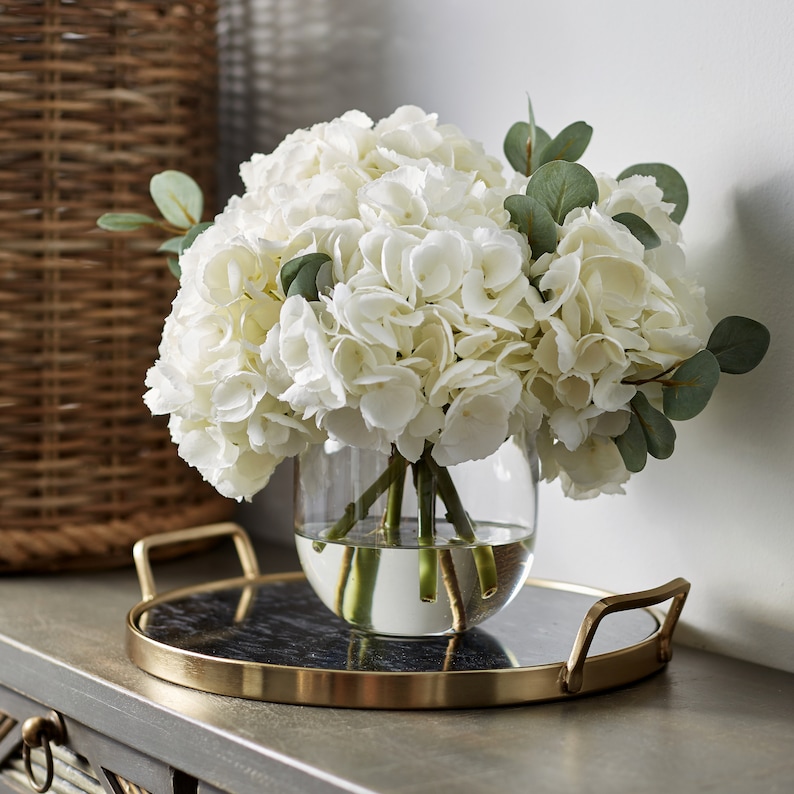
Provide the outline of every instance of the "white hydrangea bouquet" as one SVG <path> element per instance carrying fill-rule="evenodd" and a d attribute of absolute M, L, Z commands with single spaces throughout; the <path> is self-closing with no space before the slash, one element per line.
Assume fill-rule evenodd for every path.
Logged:
<path fill-rule="evenodd" d="M 620 492 L 632 473 L 643 470 L 647 457 L 666 458 L 674 452 L 674 421 L 692 418 L 706 406 L 722 372 L 747 373 L 765 356 L 769 331 L 755 320 L 730 316 L 711 328 L 702 290 L 686 272 L 680 225 L 688 202 L 686 183 L 674 169 L 654 162 L 633 166 L 617 176 L 594 175 L 579 163 L 593 130 L 579 121 L 552 137 L 535 124 L 533 115 L 509 129 L 504 148 L 512 173 L 459 131 L 418 108 L 406 105 L 377 123 L 358 111 L 290 134 L 270 155 L 256 154 L 239 169 L 245 187 L 211 223 L 201 222 L 203 199 L 199 186 L 187 175 L 169 170 L 152 178 L 151 194 L 164 220 L 133 214 L 104 214 L 98 225 L 115 231 L 154 224 L 174 234 L 162 246 L 181 281 L 143 397 L 153 413 L 166 415 L 180 455 L 228 498 L 249 499 L 264 487 L 280 461 L 304 452 L 377 454 L 377 463 L 349 488 L 336 463 L 309 486 L 345 492 L 318 500 L 327 509 L 319 522 L 301 517 L 299 552 L 308 579 L 327 606 L 357 627 L 389 634 L 460 633 L 508 603 L 528 572 L 535 517 L 521 515 L 509 529 L 494 516 L 472 515 L 449 467 L 489 458 L 510 439 L 524 452 L 532 439 L 545 480 L 558 480 L 573 499 Z M 506 502 L 490 494 L 492 511 Z M 534 493 L 534 470 L 524 494 Z"/>
<path fill-rule="evenodd" d="M 116 230 L 157 223 L 175 234 L 162 248 L 178 254 L 179 290 L 165 325 L 158 360 L 147 375 L 145 401 L 154 414 L 170 414 L 170 431 L 182 457 L 228 498 L 247 499 L 264 487 L 279 462 L 325 440 L 393 453 L 410 463 L 424 459 L 439 468 L 488 456 L 515 433 L 533 433 L 545 480 L 559 479 L 566 494 L 577 499 L 621 491 L 631 473 L 643 469 L 647 455 L 665 459 L 672 453 L 676 433 L 670 420 L 688 419 L 704 408 L 722 372 L 745 373 L 762 359 L 770 339 L 765 326 L 743 317 L 728 317 L 712 329 L 701 289 L 687 273 L 679 225 L 688 203 L 685 182 L 672 167 L 652 163 L 631 167 L 617 177 L 594 175 L 577 162 L 590 140 L 592 128 L 579 121 L 552 138 L 530 119 L 512 126 L 504 145 L 512 173 L 458 130 L 416 107 L 405 106 L 377 123 L 358 110 L 291 134 L 270 154 L 256 154 L 240 168 L 246 192 L 233 198 L 212 223 L 201 223 L 202 200 L 200 188 L 185 174 L 166 172 L 152 179 L 152 196 L 166 221 L 130 214 L 105 214 L 98 225 Z"/>

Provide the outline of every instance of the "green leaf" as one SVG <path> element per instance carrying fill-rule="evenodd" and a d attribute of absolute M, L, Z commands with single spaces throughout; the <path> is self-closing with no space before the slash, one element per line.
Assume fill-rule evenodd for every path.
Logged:
<path fill-rule="evenodd" d="M 626 169 L 618 176 L 618 180 L 634 175 L 654 176 L 657 186 L 662 190 L 664 202 L 675 204 L 675 208 L 671 214 L 672 220 L 680 224 L 686 212 L 688 205 L 688 191 L 685 181 L 679 172 L 671 166 L 661 163 L 645 163 L 633 165 Z"/>
<path fill-rule="evenodd" d="M 315 282 L 318 296 L 324 294 L 330 294 L 333 289 L 334 284 L 333 273 L 333 263 L 330 258 L 326 261 L 321 263 L 315 278 Z"/>
<path fill-rule="evenodd" d="M 158 247 L 158 252 L 163 252 L 181 254 L 190 247 L 198 235 L 206 229 L 213 225 L 213 222 L 202 222 L 192 227 L 183 235 L 172 237 L 167 240 Z"/>
<path fill-rule="evenodd" d="M 534 127 L 534 138 L 531 150 L 530 174 L 533 174 L 543 164 L 540 160 L 540 156 L 545 148 L 551 140 L 551 136 L 543 129 L 539 127 Z"/>
<path fill-rule="evenodd" d="M 649 454 L 658 459 L 666 459 L 673 453 L 676 435 L 674 427 L 666 416 L 651 405 L 644 393 L 638 391 L 632 399 L 630 404 L 640 423 L 642 431 L 646 441 Z"/>
<path fill-rule="evenodd" d="M 169 170 L 154 175 L 150 181 L 150 193 L 153 200 L 165 219 L 169 223 L 178 228 L 189 229 L 200 221 L 203 210 L 203 197 L 201 189 L 191 177 L 179 171 Z"/>
<path fill-rule="evenodd" d="M 210 221 L 208 222 L 201 222 L 191 227 L 181 239 L 181 246 L 179 250 L 180 254 L 187 250 L 201 233 L 212 226 L 214 222 Z"/>
<path fill-rule="evenodd" d="M 530 135 L 530 125 L 526 122 L 516 122 L 510 128 L 505 138 L 503 147 L 505 156 L 512 167 L 521 174 L 528 175 L 527 164 Z"/>
<path fill-rule="evenodd" d="M 662 388 L 664 414 L 669 418 L 678 421 L 690 419 L 700 413 L 707 405 L 719 380 L 720 368 L 716 358 L 709 350 L 701 350 L 681 365 L 672 375 Z"/>
<path fill-rule="evenodd" d="M 588 146 L 592 136 L 593 128 L 581 120 L 568 126 L 543 147 L 539 156 L 539 165 L 558 160 L 573 162 L 580 158 Z"/>
<path fill-rule="evenodd" d="M 543 129 L 537 126 L 531 100 L 528 96 L 529 133 L 530 147 L 529 146 L 530 160 L 526 174 L 528 176 L 534 173 L 541 164 L 539 157 L 540 153 L 551 140 L 549 134 Z"/>
<path fill-rule="evenodd" d="M 169 270 L 177 279 L 181 279 L 181 268 L 178 259 L 174 257 L 168 257 L 167 262 Z"/>
<path fill-rule="evenodd" d="M 595 179 L 586 168 L 578 164 L 560 160 L 556 160 L 541 166 L 530 180 L 525 193 L 537 201 L 548 210 L 556 223 L 561 224 L 569 212 L 578 207 L 588 207 L 598 200 L 598 186 Z"/>
<path fill-rule="evenodd" d="M 303 267 L 297 274 L 295 278 L 291 283 L 286 297 L 291 297 L 298 294 L 308 301 L 318 301 L 317 275 L 322 263 L 316 262 Z"/>
<path fill-rule="evenodd" d="M 640 420 L 636 414 L 632 413 L 627 430 L 621 435 L 613 439 L 620 453 L 627 470 L 633 473 L 641 471 L 646 466 L 648 447 Z"/>
<path fill-rule="evenodd" d="M 550 136 L 542 129 L 536 126 L 533 107 L 530 99 L 528 97 L 528 122 L 517 122 L 511 126 L 505 139 L 503 149 L 508 161 L 516 171 L 526 176 L 531 175 L 542 164 L 539 158 L 539 153 L 550 143 Z"/>
<path fill-rule="evenodd" d="M 640 241 L 646 250 L 650 250 L 659 246 L 661 241 L 658 235 L 652 227 L 642 217 L 630 212 L 624 212 L 614 215 L 612 219 L 626 227 L 630 233 Z"/>
<path fill-rule="evenodd" d="M 555 251 L 557 243 L 557 226 L 548 210 L 535 199 L 528 195 L 509 195 L 503 204 L 510 214 L 512 220 L 521 232 L 527 236 L 532 252 L 532 256 L 535 260 L 544 253 L 551 253 Z"/>
<path fill-rule="evenodd" d="M 717 324 L 712 332 L 706 348 L 715 355 L 722 372 L 733 374 L 742 374 L 748 372 L 758 365 L 765 355 L 770 344 L 770 334 L 766 326 L 752 319 L 739 316 L 730 316 L 723 319 Z"/>
<path fill-rule="evenodd" d="M 308 300 L 318 300 L 318 286 L 317 281 L 320 268 L 325 262 L 329 262 L 331 258 L 325 253 L 316 252 L 303 255 L 292 259 L 282 265 L 280 271 L 280 275 L 282 287 L 287 297 L 297 294 L 301 295 Z"/>
<path fill-rule="evenodd" d="M 96 225 L 105 230 L 112 231 L 132 231 L 150 225 L 155 225 L 156 221 L 152 218 L 146 215 L 137 213 L 105 213 L 98 218 Z"/>
<path fill-rule="evenodd" d="M 184 236 L 180 235 L 181 236 L 171 237 L 160 245 L 157 250 L 159 252 L 178 253 L 177 254 L 181 253 Z"/>

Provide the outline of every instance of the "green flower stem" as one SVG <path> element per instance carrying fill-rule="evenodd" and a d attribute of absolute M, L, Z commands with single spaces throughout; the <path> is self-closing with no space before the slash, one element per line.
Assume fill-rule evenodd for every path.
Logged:
<path fill-rule="evenodd" d="M 342 517 L 331 527 L 326 536 L 327 541 L 338 540 L 346 536 L 358 521 L 366 517 L 378 497 L 384 493 L 397 478 L 404 478 L 406 462 L 402 456 L 395 455 L 385 470 L 361 495 L 356 501 L 348 504 Z"/>
<path fill-rule="evenodd" d="M 424 460 L 420 459 L 416 465 L 416 484 L 418 507 L 418 542 L 420 547 L 419 556 L 419 587 L 421 602 L 434 603 L 437 598 L 438 574 L 438 556 L 435 547 L 435 516 L 436 478 Z"/>
<path fill-rule="evenodd" d="M 391 482 L 388 489 L 387 506 L 383 522 L 383 528 L 386 544 L 392 546 L 398 546 L 400 542 L 400 527 L 402 515 L 402 505 L 405 481 L 405 475 L 401 476 L 397 474 Z M 403 467 L 407 467 L 407 461 L 395 450 L 390 459 L 390 464 L 399 461 Z"/>
<path fill-rule="evenodd" d="M 368 670 L 372 669 L 372 662 L 373 652 L 377 657 L 377 646 L 370 635 L 358 632 L 351 632 L 350 635 L 346 659 L 346 670 Z"/>
<path fill-rule="evenodd" d="M 466 542 L 472 545 L 472 552 L 480 584 L 482 599 L 491 598 L 498 590 L 498 578 L 493 549 L 486 545 L 476 545 L 477 539 L 469 517 L 464 508 L 456 488 L 448 471 L 445 467 L 439 466 L 432 458 L 428 450 L 422 455 L 428 466 L 434 474 L 440 496 L 447 508 L 449 519 L 454 526 L 459 537 Z"/>
<path fill-rule="evenodd" d="M 354 625 L 368 628 L 372 628 L 372 612 L 374 593 L 377 580 L 377 575 L 380 559 L 380 549 L 372 547 L 356 547 L 352 563 L 351 577 L 347 581 L 347 586 L 344 594 L 343 617 Z"/>
<path fill-rule="evenodd" d="M 343 616 L 345 591 L 350 577 L 355 549 L 351 546 L 345 546 L 335 593 L 334 611 L 338 616 Z M 318 549 L 315 546 L 315 551 L 322 551 L 326 545 L 322 543 L 322 547 Z"/>

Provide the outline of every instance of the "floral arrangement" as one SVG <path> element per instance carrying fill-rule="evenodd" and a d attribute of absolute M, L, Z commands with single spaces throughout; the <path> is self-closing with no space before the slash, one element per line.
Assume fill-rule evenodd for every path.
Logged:
<path fill-rule="evenodd" d="M 417 107 L 407 106 L 376 123 L 358 110 L 291 134 L 270 154 L 257 154 L 239 168 L 245 187 L 210 224 L 201 223 L 201 189 L 186 175 L 168 171 L 152 179 L 152 195 L 166 222 L 140 215 L 107 214 L 98 223 L 116 231 L 156 223 L 176 235 L 162 247 L 172 253 L 181 284 L 164 328 L 159 358 L 147 375 L 145 401 L 153 413 L 170 415 L 169 429 L 181 455 L 225 496 L 246 500 L 265 486 L 277 463 L 325 440 L 391 452 L 408 462 L 424 460 L 438 468 L 488 456 L 514 433 L 534 434 L 545 480 L 559 479 L 566 494 L 577 499 L 621 491 L 630 474 L 642 470 L 648 455 L 664 459 L 674 451 L 673 423 L 701 412 L 723 372 L 744 373 L 761 361 L 770 339 L 766 327 L 748 318 L 730 317 L 711 328 L 702 290 L 686 272 L 680 227 L 688 199 L 685 182 L 672 167 L 654 163 L 634 166 L 617 176 L 594 175 L 577 162 L 590 140 L 592 128 L 579 121 L 552 138 L 530 119 L 513 125 L 504 143 L 511 173 L 477 143 Z"/>

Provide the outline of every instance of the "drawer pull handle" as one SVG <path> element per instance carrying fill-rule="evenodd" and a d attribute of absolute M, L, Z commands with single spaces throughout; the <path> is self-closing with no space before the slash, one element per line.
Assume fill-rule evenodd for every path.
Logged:
<path fill-rule="evenodd" d="M 28 781 L 33 790 L 41 794 L 48 791 L 52 785 L 54 773 L 51 743 L 62 744 L 65 739 L 65 726 L 62 718 L 56 711 L 51 711 L 46 717 L 36 716 L 28 719 L 22 724 L 23 752 L 23 762 Z M 30 749 L 39 747 L 43 750 L 45 761 L 45 780 L 40 784 L 36 779 L 31 765 Z"/>

